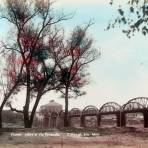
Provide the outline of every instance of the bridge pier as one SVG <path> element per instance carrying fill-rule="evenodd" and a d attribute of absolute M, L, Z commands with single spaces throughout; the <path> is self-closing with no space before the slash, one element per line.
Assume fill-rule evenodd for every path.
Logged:
<path fill-rule="evenodd" d="M 100 126 L 101 124 L 101 115 L 98 115 L 97 118 L 97 125 Z"/>
<path fill-rule="evenodd" d="M 85 116 L 81 116 L 81 127 L 85 127 L 86 126 L 85 123 Z"/>
<path fill-rule="evenodd" d="M 144 122 L 144 128 L 148 128 L 148 110 L 146 110 L 143 112 Z"/>
<path fill-rule="evenodd" d="M 120 116 L 120 112 L 119 112 L 117 113 L 116 114 L 116 120 L 117 124 L 116 122 L 117 127 L 120 127 L 120 118 L 121 120 Z"/>
<path fill-rule="evenodd" d="M 72 117 L 68 117 L 68 126 L 71 127 L 71 123 Z"/>
<path fill-rule="evenodd" d="M 126 125 L 126 114 L 124 112 L 120 112 L 120 125 L 121 127 L 125 127 Z"/>

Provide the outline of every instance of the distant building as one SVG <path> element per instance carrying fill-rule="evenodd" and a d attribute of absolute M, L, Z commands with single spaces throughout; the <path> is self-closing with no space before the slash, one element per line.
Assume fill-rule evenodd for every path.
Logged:
<path fill-rule="evenodd" d="M 53 100 L 51 100 L 48 104 L 42 105 L 39 110 L 39 112 L 37 112 L 36 117 L 40 122 L 40 127 L 47 128 L 55 128 L 61 126 L 62 122 L 61 124 L 62 119 L 60 118 L 60 114 L 62 111 L 63 106 L 62 105 L 58 103 Z"/>
<path fill-rule="evenodd" d="M 58 103 L 53 100 L 52 100 L 50 101 L 49 102 L 49 103 L 41 106 L 40 109 L 41 113 L 42 111 L 45 112 L 51 113 L 54 112 L 61 112 L 63 107 L 62 105 Z"/>

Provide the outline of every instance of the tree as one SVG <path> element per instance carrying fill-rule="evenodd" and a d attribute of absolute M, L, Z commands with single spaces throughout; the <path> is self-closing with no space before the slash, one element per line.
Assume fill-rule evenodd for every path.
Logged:
<path fill-rule="evenodd" d="M 86 92 L 81 90 L 81 89 L 84 85 L 88 84 L 88 77 L 89 73 L 87 71 L 88 65 L 95 60 L 98 56 L 99 55 L 96 49 L 92 47 L 93 43 L 93 42 L 92 38 L 88 37 L 87 32 L 88 28 L 92 25 L 91 21 L 90 23 L 84 27 L 77 26 L 73 31 L 70 37 L 70 38 L 63 42 L 63 49 L 57 49 L 53 48 L 52 50 L 53 56 L 58 66 L 58 68 L 61 74 L 60 80 L 61 84 L 60 87 L 58 87 L 57 91 L 60 91 L 65 100 L 65 108 L 64 125 L 66 128 L 69 124 L 68 123 L 68 109 L 69 99 L 72 98 L 76 98 L 85 94 Z"/>
<path fill-rule="evenodd" d="M 0 80 L 1 86 L 1 97 L 0 114 L 0 128 L 2 128 L 2 112 L 4 107 L 8 102 L 10 98 L 13 94 L 15 94 L 17 88 L 18 90 L 20 83 L 22 74 L 22 70 L 24 65 L 23 63 L 19 66 L 21 67 L 16 67 L 15 61 L 16 59 L 15 60 L 15 56 L 12 52 L 12 54 L 8 54 L 8 52 L 6 56 L 6 54 L 3 54 L 3 56 L 5 55 L 7 63 L 4 65 L 7 65 L 2 68 L 4 69 L 1 69 L 1 82 Z M 11 65 L 12 67 L 9 66 Z M 13 79 L 13 83 L 12 81 Z"/>
<path fill-rule="evenodd" d="M 84 27 L 76 27 L 71 35 L 70 39 L 66 40 L 64 38 L 64 30 L 56 25 L 58 23 L 62 21 L 70 18 L 70 16 L 67 16 L 62 13 L 59 15 L 54 15 L 52 8 L 52 2 L 47 0 L 45 1 L 38 0 L 34 1 L 24 0 L 21 1 L 17 0 L 6 0 L 6 5 L 1 13 L 1 17 L 5 19 L 14 26 L 14 35 L 13 39 L 3 45 L 6 51 L 10 51 L 14 53 L 16 59 L 15 63 L 19 66 L 23 64 L 20 86 L 18 92 L 25 88 L 26 90 L 26 96 L 25 103 L 22 110 L 18 110 L 12 106 L 12 102 L 7 103 L 12 110 L 23 114 L 24 120 L 24 126 L 27 128 L 31 128 L 36 110 L 40 101 L 42 96 L 48 92 L 52 90 L 62 91 L 65 99 L 65 126 L 68 126 L 68 99 L 71 97 L 75 97 L 85 94 L 79 89 L 87 83 L 87 75 L 86 71 L 88 64 L 96 59 L 97 55 L 97 50 L 91 47 L 93 42 L 91 38 L 87 37 L 86 32 L 89 27 L 91 23 Z M 14 67 L 13 73 L 11 81 L 15 81 L 15 75 L 16 67 Z M 30 103 L 34 99 L 33 109 L 30 109 Z"/>
<path fill-rule="evenodd" d="M 119 26 L 124 25 L 125 28 L 122 29 L 123 33 L 125 33 L 129 38 L 135 34 L 135 32 L 140 32 L 144 35 L 147 35 L 148 33 L 148 0 L 128 0 L 127 2 L 127 6 L 125 7 L 121 5 L 119 5 L 118 12 L 118 17 L 108 25 L 107 29 L 114 28 L 117 24 L 121 25 Z M 111 0 L 110 4 L 112 5 L 113 4 L 115 0 Z"/>
<path fill-rule="evenodd" d="M 1 18 L 5 19 L 14 26 L 14 35 L 13 40 L 9 40 L 9 42 L 3 45 L 6 51 L 13 51 L 15 54 L 18 60 L 17 64 L 19 65 L 25 64 L 22 70 L 21 85 L 20 89 L 26 87 L 26 96 L 25 103 L 22 110 L 19 110 L 13 107 L 12 108 L 11 100 L 8 104 L 12 111 L 15 111 L 23 114 L 24 120 L 24 126 L 27 128 L 31 128 L 36 110 L 40 100 L 43 95 L 51 90 L 54 90 L 58 85 L 58 81 L 57 81 L 55 69 L 56 69 L 56 64 L 51 58 L 50 54 L 49 49 L 52 48 L 48 41 L 53 36 L 52 40 L 56 39 L 53 45 L 60 46 L 60 40 L 57 35 L 60 34 L 60 31 L 56 29 L 56 24 L 64 20 L 70 19 L 62 13 L 59 15 L 54 15 L 52 8 L 52 4 L 54 3 L 48 0 L 44 1 L 38 0 L 33 1 L 27 0 L 6 0 L 6 6 L 2 9 L 1 14 Z M 32 96 L 34 96 L 35 100 L 33 107 L 29 115 L 30 103 L 32 99 Z M 16 79 L 12 79 L 13 82 Z M 15 72 L 15 67 L 14 70 Z"/>

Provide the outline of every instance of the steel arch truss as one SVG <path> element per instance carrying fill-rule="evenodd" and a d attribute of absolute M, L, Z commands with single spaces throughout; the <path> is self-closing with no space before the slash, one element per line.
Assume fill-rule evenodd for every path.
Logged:
<path fill-rule="evenodd" d="M 128 101 L 127 103 L 137 102 L 138 103 L 142 105 L 144 109 L 148 109 L 148 98 L 146 97 L 136 97 L 138 98 L 134 98 Z"/>
<path fill-rule="evenodd" d="M 81 115 L 81 110 L 77 108 L 74 108 L 70 110 L 69 115 L 71 117 L 80 117 Z"/>
<path fill-rule="evenodd" d="M 122 110 L 125 111 L 135 111 L 144 109 L 144 106 L 137 102 L 130 102 L 126 103 L 126 104 L 122 106 Z"/>
<path fill-rule="evenodd" d="M 99 111 L 100 114 L 112 114 L 113 112 L 113 114 L 117 112 L 120 112 L 121 108 L 121 107 L 118 103 L 114 102 L 107 102 L 109 103 L 105 103 L 104 106 L 103 104 Z"/>
<path fill-rule="evenodd" d="M 94 106 L 90 105 L 91 106 L 87 106 L 83 109 L 82 114 L 82 116 L 97 116 L 98 112 L 98 108 Z"/>

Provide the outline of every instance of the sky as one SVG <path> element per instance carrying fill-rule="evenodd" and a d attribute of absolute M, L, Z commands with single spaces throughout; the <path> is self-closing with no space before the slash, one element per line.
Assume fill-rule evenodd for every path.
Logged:
<path fill-rule="evenodd" d="M 77 107 L 81 109 L 88 105 L 94 105 L 99 108 L 105 103 L 114 101 L 122 105 L 130 99 L 138 97 L 148 97 L 148 53 L 147 46 L 148 38 L 144 36 L 139 33 L 136 33 L 135 36 L 130 39 L 127 38 L 125 34 L 122 33 L 121 29 L 117 27 L 117 28 L 106 31 L 105 30 L 110 20 L 115 18 L 117 13 L 115 9 L 113 9 L 117 6 L 111 7 L 109 4 L 109 0 L 73 0 L 58 0 L 55 4 L 58 11 L 62 10 L 66 13 L 73 13 L 75 17 L 62 23 L 62 25 L 66 28 L 65 30 L 67 34 L 70 33 L 73 28 L 78 25 L 84 25 L 88 23 L 91 18 L 95 23 L 89 28 L 88 33 L 94 40 L 94 45 L 101 53 L 101 57 L 97 59 L 97 60 L 90 64 L 88 71 L 90 71 L 90 84 L 84 87 L 83 90 L 86 90 L 87 94 L 84 96 L 74 99 L 69 100 L 69 109 Z M 40 106 L 47 103 L 51 100 L 55 100 L 56 102 L 61 103 L 64 107 L 64 100 L 55 94 L 51 93 L 44 96 L 43 97 L 39 105 Z M 0 20 L 0 36 L 5 38 L 6 29 L 9 25 L 5 22 Z M 19 99 L 24 97 L 25 92 L 21 92 L 18 96 L 17 101 L 13 102 L 15 107 L 22 108 L 23 101 Z M 123 0 L 120 2 L 123 3 Z"/>

